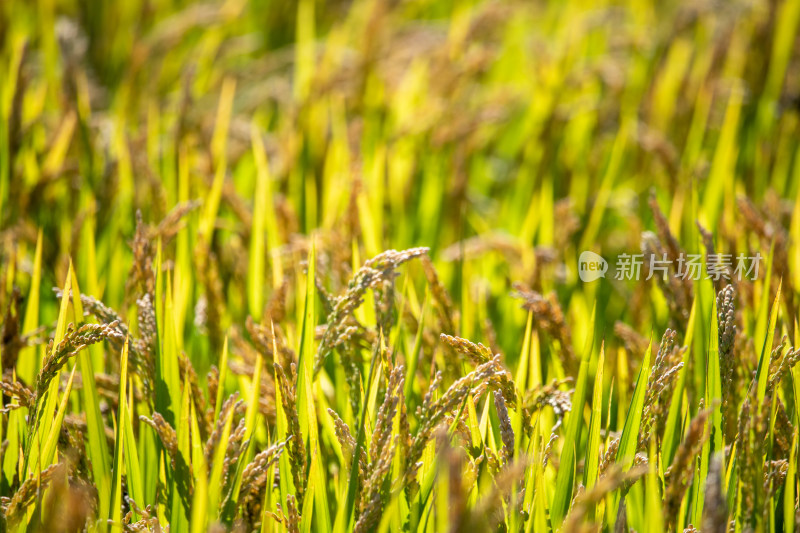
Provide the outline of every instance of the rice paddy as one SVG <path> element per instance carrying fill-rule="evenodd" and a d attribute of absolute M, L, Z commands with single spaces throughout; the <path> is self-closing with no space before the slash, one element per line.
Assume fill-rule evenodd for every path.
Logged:
<path fill-rule="evenodd" d="M 130 0 L 4 0 L 0 10 L 0 531 L 343 532 L 800 532 L 798 457 L 800 397 L 800 3 L 794 0 L 670 3 L 636 0 L 617 2 L 430 1 Z"/>

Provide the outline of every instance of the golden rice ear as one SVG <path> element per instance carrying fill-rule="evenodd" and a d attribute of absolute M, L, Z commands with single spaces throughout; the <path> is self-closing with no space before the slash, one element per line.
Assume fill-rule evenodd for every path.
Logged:
<path fill-rule="evenodd" d="M 559 356 L 566 371 L 572 376 L 577 375 L 578 363 L 572 344 L 572 337 L 570 329 L 565 319 L 561 306 L 556 297 L 555 293 L 551 293 L 546 297 L 535 291 L 527 288 L 524 284 L 517 282 L 514 285 L 514 296 L 523 300 L 522 307 L 531 313 L 539 330 L 546 333 L 559 343 Z"/>
<path fill-rule="evenodd" d="M 306 449 L 300 427 L 296 395 L 296 378 L 294 374 L 294 363 L 291 364 L 292 374 L 291 380 L 287 377 L 282 366 L 274 362 L 276 381 L 280 390 L 282 407 L 288 424 L 287 436 L 291 436 L 288 446 L 288 454 L 290 461 L 292 479 L 296 490 L 296 497 L 301 509 L 307 481 L 307 468 Z"/>
<path fill-rule="evenodd" d="M 18 525 L 25 516 L 27 508 L 35 502 L 43 488 L 47 487 L 53 480 L 63 474 L 67 466 L 63 463 L 58 463 L 49 466 L 39 473 L 33 474 L 21 484 L 11 498 L 5 498 L 2 507 L 7 528 L 12 528 Z"/>
<path fill-rule="evenodd" d="M 667 412 L 667 399 L 671 398 L 672 385 L 683 367 L 683 363 L 678 356 L 683 351 L 674 349 L 676 332 L 668 328 L 665 332 L 660 343 L 657 354 L 649 375 L 645 395 L 641 426 L 641 431 L 638 444 L 640 448 L 645 448 L 650 439 L 652 433 L 663 426 Z"/>
<path fill-rule="evenodd" d="M 55 347 L 52 340 L 48 346 L 47 355 L 43 363 L 36 380 L 36 393 L 39 398 L 48 387 L 51 381 L 71 358 L 87 347 L 107 339 L 121 340 L 122 336 L 117 329 L 119 322 L 115 321 L 105 324 L 86 324 L 76 329 L 72 324 L 68 325 L 64 338 Z"/>
<path fill-rule="evenodd" d="M 356 504 L 358 510 L 356 524 L 354 530 L 360 532 L 372 531 L 377 524 L 383 511 L 385 497 L 383 489 L 384 483 L 388 478 L 400 439 L 398 432 L 393 430 L 393 425 L 399 402 L 402 398 L 404 368 L 400 365 L 393 369 L 386 390 L 385 396 L 377 415 L 375 426 L 373 430 L 372 439 L 367 467 L 361 473 L 364 479 L 363 486 L 363 494 L 359 494 Z"/>
<path fill-rule="evenodd" d="M 469 395 L 478 393 L 482 385 L 498 372 L 499 355 L 491 360 L 481 365 L 465 376 L 457 380 L 444 392 L 440 398 L 434 400 L 433 396 L 441 381 L 442 377 L 441 373 L 437 373 L 424 399 L 422 406 L 418 407 L 417 415 L 419 427 L 416 434 L 412 437 L 406 461 L 406 482 L 414 487 L 417 473 L 419 469 L 419 460 L 426 445 L 447 413 L 454 412 L 461 412 L 463 408 L 463 402 L 469 401 Z"/>
<path fill-rule="evenodd" d="M 150 426 L 155 430 L 168 454 L 171 462 L 174 468 L 176 463 L 178 452 L 178 442 L 176 430 L 165 420 L 161 414 L 154 412 L 151 419 L 141 414 L 140 420 Z"/>
<path fill-rule="evenodd" d="M 678 515 L 680 505 L 694 475 L 694 460 L 708 438 L 710 431 L 707 430 L 706 423 L 714 408 L 701 410 L 690 422 L 684 438 L 679 446 L 674 459 L 665 472 L 667 486 L 665 491 L 663 507 L 663 515 L 665 519 L 665 525 L 669 527 L 673 525 Z"/>
<path fill-rule="evenodd" d="M 204 448 L 204 457 L 207 465 L 212 464 L 212 455 L 220 443 L 225 430 L 224 430 L 228 417 L 241 416 L 245 410 L 245 405 L 243 401 L 239 400 L 239 393 L 237 390 L 227 398 L 222 405 L 219 411 L 218 419 L 215 421 L 214 426 L 206 441 Z"/>
<path fill-rule="evenodd" d="M 439 338 L 456 351 L 466 356 L 478 365 L 486 362 L 491 359 L 493 355 L 490 349 L 480 343 L 474 343 L 464 338 L 449 335 L 442 333 Z"/>
<path fill-rule="evenodd" d="M 500 429 L 501 439 L 503 443 L 503 458 L 506 465 L 513 459 L 515 446 L 515 437 L 509 416 L 502 393 L 497 389 L 494 393 L 494 403 L 500 423 Z"/>
<path fill-rule="evenodd" d="M 24 407 L 31 407 L 35 400 L 35 395 L 31 390 L 18 381 L 7 381 L 4 379 L 0 384 L 0 389 L 2 393 L 10 397 L 11 399 L 16 401 L 16 404 L 6 404 L 3 411 L 7 413 L 9 410 Z"/>
<path fill-rule="evenodd" d="M 240 491 L 240 495 L 247 497 L 254 493 L 258 493 L 262 489 L 267 481 L 268 469 L 277 463 L 285 446 L 292 438 L 290 435 L 285 441 L 279 442 L 258 453 L 253 459 L 245 468 L 242 475 L 242 483 Z"/>
<path fill-rule="evenodd" d="M 287 510 L 285 518 L 285 523 L 288 533 L 300 533 L 300 517 L 297 506 L 295 495 L 288 494 L 286 504 Z"/>
<path fill-rule="evenodd" d="M 314 367 L 314 373 L 318 374 L 324 360 L 336 347 L 349 340 L 352 330 L 348 329 L 348 320 L 363 301 L 363 297 L 368 290 L 375 292 L 378 318 L 377 331 L 389 330 L 394 279 L 396 275 L 395 270 L 404 263 L 419 257 L 425 257 L 429 248 L 420 247 L 401 251 L 391 250 L 384 251 L 366 262 L 353 276 L 344 294 L 330 301 L 332 311 L 328 314 L 326 327 L 321 341 L 316 352 Z"/>
<path fill-rule="evenodd" d="M 156 274 L 153 265 L 155 253 L 152 246 L 153 242 L 148 229 L 144 223 L 141 210 L 137 209 L 135 214 L 136 224 L 134 236 L 131 246 L 133 253 L 133 263 L 126 282 L 126 301 L 130 302 L 136 299 L 133 295 L 155 295 Z"/>
<path fill-rule="evenodd" d="M 454 305 L 450 296 L 446 288 L 442 282 L 436 269 L 429 257 L 425 254 L 421 259 L 424 272 L 434 301 L 439 312 L 439 317 L 441 326 L 445 333 L 455 334 L 458 330 L 456 325 L 460 319 L 460 314 Z"/>

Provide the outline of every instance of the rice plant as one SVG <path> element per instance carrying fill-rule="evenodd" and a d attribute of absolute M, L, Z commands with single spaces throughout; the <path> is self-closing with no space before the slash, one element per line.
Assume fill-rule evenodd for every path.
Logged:
<path fill-rule="evenodd" d="M 0 13 L 0 531 L 471 532 L 800 532 L 798 457 L 800 405 L 800 5 L 796 0 L 668 3 L 639 0 L 617 2 L 413 1 L 125 0 L 4 0 Z"/>

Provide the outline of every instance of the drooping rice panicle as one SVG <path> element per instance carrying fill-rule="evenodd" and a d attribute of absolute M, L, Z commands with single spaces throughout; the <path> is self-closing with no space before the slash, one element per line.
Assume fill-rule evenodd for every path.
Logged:
<path fill-rule="evenodd" d="M 505 463 L 509 463 L 513 458 L 515 446 L 515 436 L 502 393 L 499 391 L 494 391 L 494 403 L 498 417 L 500 421 L 500 433 L 503 444 L 503 449 L 502 451 Z"/>
<path fill-rule="evenodd" d="M 24 518 L 24 514 L 27 508 L 34 503 L 51 482 L 54 479 L 64 470 L 65 466 L 62 462 L 47 467 L 41 472 L 30 476 L 24 481 L 10 498 L 4 497 L 0 503 L 2 507 L 6 527 L 13 528 Z"/>
<path fill-rule="evenodd" d="M 315 373 L 319 371 L 322 362 L 329 353 L 342 341 L 341 336 L 346 318 L 357 308 L 361 305 L 364 294 L 370 289 L 378 289 L 384 281 L 394 279 L 395 269 L 404 263 L 414 258 L 423 256 L 428 253 L 428 248 L 413 248 L 402 251 L 389 250 L 380 254 L 369 260 L 356 272 L 348 285 L 347 291 L 336 299 L 332 312 L 327 319 L 327 327 L 317 350 L 315 361 Z"/>
<path fill-rule="evenodd" d="M 292 437 L 288 445 L 288 452 L 291 464 L 291 473 L 296 492 L 296 497 L 298 504 L 302 505 L 307 481 L 306 474 L 307 470 L 306 453 L 303 437 L 301 433 L 295 393 L 296 382 L 294 364 L 291 365 L 293 379 L 290 380 L 285 373 L 283 367 L 277 363 L 274 364 L 276 380 L 281 392 L 282 407 L 288 423 L 288 435 Z"/>
<path fill-rule="evenodd" d="M 48 356 L 44 360 L 36 380 L 36 394 L 38 398 L 45 392 L 51 381 L 63 367 L 69 359 L 87 347 L 107 339 L 122 339 L 121 334 L 115 329 L 118 323 L 114 321 L 106 324 L 86 324 L 76 329 L 72 324 L 68 325 L 63 339 L 55 346 L 50 342 L 47 349 Z"/>
<path fill-rule="evenodd" d="M 359 516 L 354 528 L 356 532 L 372 531 L 377 524 L 383 509 L 383 487 L 384 481 L 389 473 L 398 443 L 399 436 L 393 436 L 393 423 L 397 410 L 398 403 L 402 398 L 404 371 L 403 366 L 397 366 L 391 374 L 383 403 L 378 411 L 369 451 L 369 463 L 364 473 L 363 491 L 358 500 Z"/>
<path fill-rule="evenodd" d="M 708 437 L 708 432 L 706 428 L 706 423 L 712 411 L 707 409 L 701 411 L 691 420 L 685 436 L 678 449 L 672 463 L 665 472 L 667 483 L 663 503 L 663 513 L 668 527 L 676 519 L 680 504 L 694 474 L 694 459 Z"/>
<path fill-rule="evenodd" d="M 151 419 L 141 414 L 140 420 L 153 428 L 160 439 L 171 461 L 173 468 L 175 468 L 178 452 L 178 443 L 176 430 L 157 412 L 154 412 Z"/>
<path fill-rule="evenodd" d="M 523 307 L 533 314 L 539 328 L 559 342 L 562 363 L 571 375 L 575 375 L 577 371 L 576 357 L 571 342 L 571 333 L 566 323 L 561 307 L 553 293 L 546 297 L 517 283 L 515 295 L 524 301 Z"/>
<path fill-rule="evenodd" d="M 406 460 L 406 479 L 413 480 L 416 476 L 419 466 L 418 461 L 426 444 L 431 437 L 434 430 L 447 413 L 457 409 L 473 389 L 492 376 L 498 371 L 499 356 L 495 356 L 493 359 L 479 366 L 470 373 L 453 383 L 437 400 L 433 400 L 433 394 L 442 379 L 438 373 L 426 394 L 422 405 L 418 407 L 417 416 L 420 425 L 411 442 Z"/>

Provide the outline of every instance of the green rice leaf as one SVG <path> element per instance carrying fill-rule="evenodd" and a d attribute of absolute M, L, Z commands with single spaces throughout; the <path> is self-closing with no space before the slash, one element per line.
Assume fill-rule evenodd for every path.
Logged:
<path fill-rule="evenodd" d="M 556 480 L 555 491 L 550 510 L 551 521 L 554 529 L 559 528 L 565 517 L 572 499 L 573 491 L 576 458 L 580 442 L 580 438 L 583 419 L 583 409 L 586 393 L 588 377 L 588 371 L 594 343 L 594 330 L 596 307 L 592 312 L 592 316 L 581 361 L 572 402 L 573 407 L 567 422 L 565 437 L 560 459 L 560 466 Z"/>

